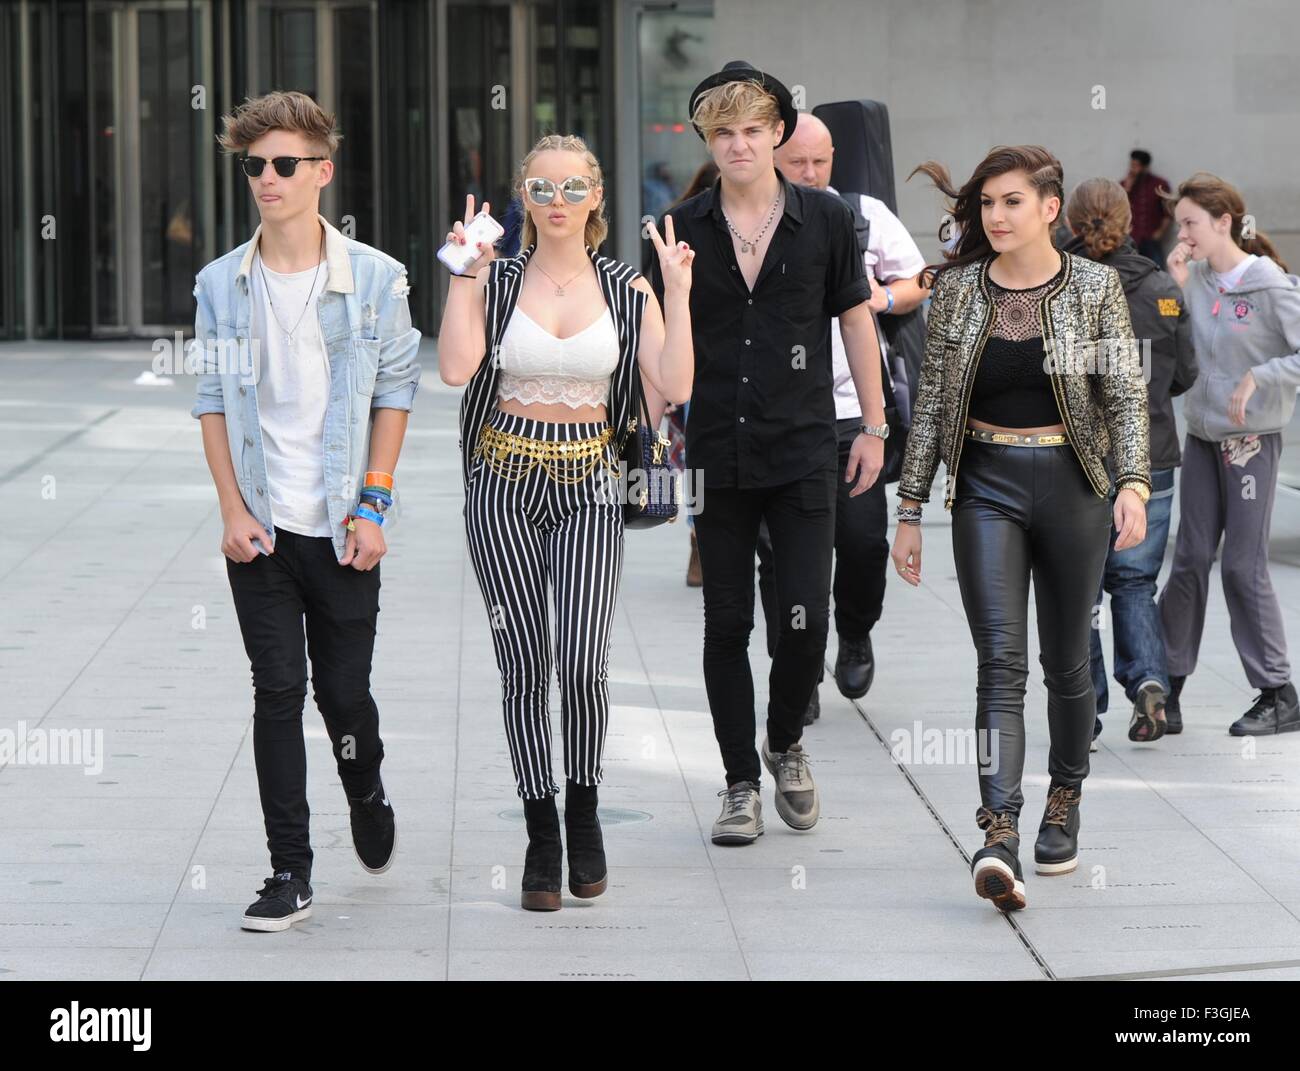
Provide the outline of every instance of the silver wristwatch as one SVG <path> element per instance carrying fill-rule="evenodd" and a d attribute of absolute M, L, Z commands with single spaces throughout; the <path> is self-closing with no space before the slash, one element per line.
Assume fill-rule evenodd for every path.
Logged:
<path fill-rule="evenodd" d="M 865 424 L 860 425 L 860 433 L 875 436 L 883 440 L 888 438 L 890 430 L 887 422 L 877 426 Z"/>

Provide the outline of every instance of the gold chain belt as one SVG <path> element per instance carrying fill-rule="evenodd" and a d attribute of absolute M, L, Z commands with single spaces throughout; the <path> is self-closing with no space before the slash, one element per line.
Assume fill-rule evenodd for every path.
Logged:
<path fill-rule="evenodd" d="M 1018 446 L 1052 446 L 1063 445 L 1069 442 L 1068 436 L 1062 433 L 1055 433 L 1031 435 L 1021 435 L 1013 433 L 991 431 L 969 427 L 964 430 L 966 436 L 979 441 Z"/>
<path fill-rule="evenodd" d="M 607 457 L 607 448 L 613 438 L 613 428 L 607 427 L 597 436 L 579 440 L 553 441 L 539 440 L 504 432 L 486 423 L 481 429 L 473 455 L 481 458 L 499 476 L 512 481 L 521 479 L 540 463 L 550 478 L 561 484 L 576 484 L 584 479 L 603 461 L 613 476 L 618 476 L 621 468 L 618 457 Z"/>

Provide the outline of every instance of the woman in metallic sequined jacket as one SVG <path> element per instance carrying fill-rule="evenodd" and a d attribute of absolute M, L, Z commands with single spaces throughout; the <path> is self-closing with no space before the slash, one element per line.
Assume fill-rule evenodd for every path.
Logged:
<path fill-rule="evenodd" d="M 1004 911 L 1026 903 L 1018 855 L 1024 739 L 1029 584 L 1032 576 L 1048 710 L 1051 783 L 1034 853 L 1038 873 L 1065 874 L 1076 868 L 1079 809 L 1097 703 L 1089 673 L 1089 641 L 1096 595 L 1110 541 L 1112 517 L 1105 457 L 1112 453 L 1118 490 L 1113 510 L 1117 550 L 1140 543 L 1145 534 L 1145 503 L 1150 493 L 1146 388 L 1121 281 L 1113 268 L 1057 251 L 1050 238 L 1063 204 L 1063 175 L 1058 159 L 1038 145 L 994 148 L 962 188 L 954 189 L 942 164 L 918 166 L 951 199 L 960 238 L 942 266 L 922 273 L 933 280 L 926 351 L 899 488 L 899 523 L 892 556 L 901 577 L 915 587 L 921 580 L 921 503 L 927 502 L 939 460 L 946 464 L 944 503 L 953 513 L 953 546 L 960 591 L 978 656 L 977 726 L 981 804 L 976 817 L 986 842 L 972 860 L 976 891 Z"/>

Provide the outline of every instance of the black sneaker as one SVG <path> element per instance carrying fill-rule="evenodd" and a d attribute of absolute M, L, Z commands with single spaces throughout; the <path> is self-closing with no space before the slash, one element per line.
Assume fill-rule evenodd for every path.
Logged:
<path fill-rule="evenodd" d="M 1097 741 L 1103 729 L 1103 725 L 1099 716 L 1094 719 L 1094 726 L 1089 749 L 1090 753 L 1094 753 L 1098 751 L 1098 746 Z"/>
<path fill-rule="evenodd" d="M 1179 735 L 1183 730 L 1183 722 L 1180 704 L 1180 695 L 1186 676 L 1170 676 L 1170 690 L 1166 698 L 1165 705 L 1166 735 Z"/>
<path fill-rule="evenodd" d="M 990 900 L 1002 911 L 1019 910 L 1027 906 L 1022 872 L 1018 857 L 1019 840 L 1016 815 L 1006 812 L 994 812 L 982 807 L 977 810 L 976 819 L 977 825 L 986 832 L 985 844 L 972 858 L 972 869 L 977 895 Z"/>
<path fill-rule="evenodd" d="M 296 877 L 288 871 L 282 871 L 267 879 L 256 900 L 245 912 L 241 925 L 242 929 L 263 932 L 276 932 L 286 930 L 294 923 L 307 919 L 311 915 L 312 889 L 306 880 Z"/>
<path fill-rule="evenodd" d="M 847 698 L 856 699 L 865 696 L 870 689 L 874 676 L 875 666 L 870 634 L 858 640 L 840 639 L 834 674 L 839 691 Z"/>
<path fill-rule="evenodd" d="M 355 852 L 362 866 L 371 874 L 381 874 L 389 869 L 394 858 L 396 838 L 395 815 L 381 781 L 372 792 L 361 798 L 349 797 L 351 829 Z"/>
<path fill-rule="evenodd" d="M 1080 826 L 1079 809 L 1081 790 L 1078 786 L 1053 785 L 1049 791 L 1044 814 L 1035 846 L 1035 869 L 1038 874 L 1063 874 L 1071 872 L 1077 868 L 1078 832 Z"/>
<path fill-rule="evenodd" d="M 1230 726 L 1229 733 L 1234 736 L 1269 735 L 1300 730 L 1300 700 L 1293 682 L 1279 687 L 1262 689 L 1251 708 L 1239 719 Z"/>

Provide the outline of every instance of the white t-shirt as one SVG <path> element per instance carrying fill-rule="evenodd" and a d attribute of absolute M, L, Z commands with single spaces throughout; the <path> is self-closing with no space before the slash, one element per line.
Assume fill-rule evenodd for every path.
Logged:
<path fill-rule="evenodd" d="M 273 525 L 306 536 L 330 536 L 324 469 L 323 430 L 330 388 L 330 368 L 318 325 L 317 302 L 329 279 L 326 263 L 298 273 L 284 274 L 267 269 L 255 253 L 250 272 L 250 325 L 252 337 L 259 340 L 261 361 L 257 398 Z M 292 332 L 292 346 L 286 334 Z"/>
<path fill-rule="evenodd" d="M 1242 278 L 1251 265 L 1258 257 L 1254 254 L 1248 254 L 1238 265 L 1226 273 L 1213 272 L 1216 284 L 1220 290 L 1225 292 L 1234 288 L 1239 284 Z"/>
<path fill-rule="evenodd" d="M 914 278 L 925 266 L 925 261 L 916 244 L 898 217 L 880 200 L 860 194 L 860 212 L 869 222 L 868 248 L 864 255 L 864 264 L 867 274 L 883 284 L 902 278 Z M 832 320 L 832 351 L 836 419 L 860 418 L 861 411 L 837 320 Z M 882 333 L 880 339 L 882 354 L 887 347 Z M 827 191 L 835 194 L 834 189 L 828 186 Z M 889 384 L 884 384 L 886 392 L 890 389 Z"/>

